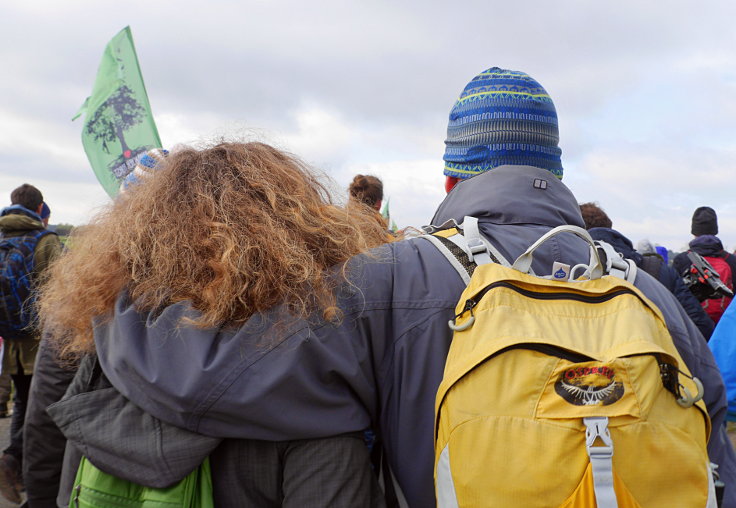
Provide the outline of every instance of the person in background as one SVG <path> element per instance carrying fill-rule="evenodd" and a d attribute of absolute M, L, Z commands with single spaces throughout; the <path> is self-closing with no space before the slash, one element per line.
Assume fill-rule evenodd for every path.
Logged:
<path fill-rule="evenodd" d="M 593 239 L 603 241 L 611 245 L 626 258 L 634 261 L 637 266 L 655 278 L 671 292 L 698 328 L 705 339 L 709 340 L 715 325 L 705 312 L 697 300 L 685 285 L 676 271 L 671 267 L 650 247 L 651 252 L 644 255 L 634 250 L 632 242 L 620 232 L 612 228 L 612 221 L 602 208 L 595 203 L 589 202 L 580 205 L 581 213 L 587 229 Z"/>
<path fill-rule="evenodd" d="M 734 277 L 736 277 L 736 256 L 730 254 L 724 250 L 721 240 L 717 237 L 718 231 L 717 215 L 714 209 L 703 206 L 696 209 L 693 214 L 691 226 L 691 232 L 694 237 L 689 244 L 690 250 L 702 256 L 718 273 L 722 283 L 732 290 L 734 289 Z M 725 310 L 731 302 L 731 298 L 726 296 L 705 299 L 701 304 L 713 321 L 717 323 Z M 673 260 L 673 266 L 680 275 L 684 274 L 692 267 L 686 251 L 677 255 Z"/>
<path fill-rule="evenodd" d="M 288 330 L 262 325 L 278 319 L 280 309 L 272 309 L 235 330 L 170 325 L 193 315 L 189 301 L 174 303 L 157 313 L 140 309 L 123 297 L 113 310 L 112 322 L 96 327 L 94 339 L 102 368 L 115 388 L 134 403 L 164 421 L 193 430 L 252 439 L 292 439 L 300 436 L 360 430 L 373 425 L 379 434 L 391 473 L 387 485 L 395 485 L 399 501 L 413 508 L 436 506 L 433 475 L 435 399 L 453 334 L 448 327 L 465 284 L 451 263 L 432 243 L 421 237 L 387 244 L 350 260 L 344 268 L 349 280 L 336 292 L 343 319 L 333 325 L 316 314 Z M 515 259 L 545 233 L 560 225 L 584 226 L 576 198 L 560 180 L 563 174 L 556 109 L 547 91 L 527 73 L 491 67 L 470 80 L 451 110 L 447 134 L 444 170 L 448 193 L 430 223 L 438 225 L 477 216 L 480 233 L 508 259 Z M 705 400 L 714 428 L 708 446 L 710 460 L 719 464 L 727 485 L 724 508 L 736 508 L 736 457 L 723 432 L 719 431 L 726 413 L 725 390 L 709 348 L 674 296 L 651 277 L 641 273 L 634 284 L 660 309 L 682 359 L 705 386 Z M 545 242 L 535 253 L 532 269 L 539 275 L 549 274 L 555 261 L 571 265 L 589 262 L 589 244 L 568 233 Z M 280 340 L 278 349 L 250 348 L 246 345 L 274 335 Z M 522 475 L 507 479 L 504 460 L 486 462 L 497 469 L 504 481 L 525 481 Z M 208 369 L 201 369 L 192 350 L 208 352 Z M 197 368 L 198 376 L 186 374 Z"/>
<path fill-rule="evenodd" d="M 6 418 L 13 412 L 9 410 L 8 405 L 10 398 L 12 389 L 11 386 L 11 379 L 9 374 L 3 371 L 0 375 L 0 418 Z"/>
<path fill-rule="evenodd" d="M 50 207 L 44 202 L 43 201 L 41 210 L 39 214 L 43 223 L 44 227 L 48 227 L 50 217 L 51 213 Z"/>
<path fill-rule="evenodd" d="M 349 193 L 351 198 L 368 206 L 380 212 L 383 198 L 383 184 L 381 180 L 375 176 L 358 174 L 354 178 L 349 187 Z"/>
<path fill-rule="evenodd" d="M 381 180 L 375 176 L 358 174 L 354 178 L 348 188 L 349 196 L 348 206 L 359 204 L 366 206 L 373 212 L 372 214 L 376 221 L 380 223 L 387 230 L 386 239 L 387 242 L 397 241 L 405 237 L 406 230 L 396 231 L 391 231 L 389 223 L 389 219 L 380 213 L 383 201 L 383 184 Z"/>
<path fill-rule="evenodd" d="M 39 190 L 30 184 L 24 184 L 11 192 L 11 205 L 0 212 L 0 230 L 3 244 L 11 244 L 16 251 L 24 253 L 24 266 L 14 265 L 14 269 L 8 269 L 9 277 L 18 277 L 17 281 L 7 281 L 8 284 L 18 284 L 30 275 L 30 296 L 41 283 L 50 264 L 61 253 L 61 244 L 56 234 L 47 230 L 48 214 L 45 219 L 41 216 L 45 209 L 50 213 Z M 5 341 L 3 371 L 11 376 L 15 389 L 13 413 L 10 430 L 10 442 L 0 458 L 0 492 L 7 499 L 16 503 L 20 502 L 20 493 L 23 489 L 22 475 L 23 455 L 23 436 L 26 408 L 40 333 L 33 325 L 36 319 L 34 314 L 28 318 L 32 325 L 20 331 L 1 329 L 0 333 Z M 6 315 L 19 316 L 23 314 L 17 307 L 18 302 L 2 299 Z M 27 298 L 19 308 L 33 308 L 33 302 Z M 6 257 L 3 262 L 7 270 L 10 260 Z"/>

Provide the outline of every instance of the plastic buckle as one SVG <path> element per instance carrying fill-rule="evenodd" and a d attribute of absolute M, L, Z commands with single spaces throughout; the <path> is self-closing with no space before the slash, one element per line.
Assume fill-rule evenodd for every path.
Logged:
<path fill-rule="evenodd" d="M 586 429 L 586 447 L 590 457 L 603 458 L 610 458 L 613 454 L 613 444 L 608 427 L 608 417 L 589 417 L 583 419 Z M 598 438 L 603 442 L 604 446 L 593 446 Z"/>
<path fill-rule="evenodd" d="M 477 254 L 486 250 L 486 247 L 480 239 L 476 238 L 468 241 L 467 244 L 470 254 Z"/>

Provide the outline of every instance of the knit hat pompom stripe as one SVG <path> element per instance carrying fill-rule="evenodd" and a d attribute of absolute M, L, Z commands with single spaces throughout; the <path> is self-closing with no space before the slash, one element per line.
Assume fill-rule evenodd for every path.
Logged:
<path fill-rule="evenodd" d="M 502 165 L 528 165 L 548 169 L 560 179 L 563 175 L 557 116 L 553 101 L 542 86 L 528 75 L 522 72 L 493 68 L 476 76 L 464 89 L 451 111 L 446 144 L 444 173 L 448 176 L 466 178 Z"/>

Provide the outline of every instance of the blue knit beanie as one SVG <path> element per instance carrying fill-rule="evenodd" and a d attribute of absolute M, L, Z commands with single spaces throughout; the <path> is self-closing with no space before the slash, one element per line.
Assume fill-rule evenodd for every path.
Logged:
<path fill-rule="evenodd" d="M 563 172 L 556 111 L 552 100 L 542 86 L 526 73 L 493 67 L 479 74 L 468 83 L 450 112 L 445 154 L 443 158 L 445 162 L 444 175 L 465 179 L 502 165 L 526 165 L 547 169 L 561 180 Z"/>

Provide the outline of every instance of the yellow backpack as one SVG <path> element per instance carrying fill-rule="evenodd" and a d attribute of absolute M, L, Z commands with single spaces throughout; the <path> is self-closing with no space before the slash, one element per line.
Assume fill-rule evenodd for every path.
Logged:
<path fill-rule="evenodd" d="M 448 324 L 455 331 L 436 401 L 435 478 L 438 507 L 506 507 L 601 508 L 716 507 L 715 495 L 707 448 L 711 422 L 702 399 L 702 383 L 691 375 L 673 343 L 659 309 L 632 284 L 621 278 L 603 274 L 615 266 L 636 268 L 619 256 L 604 269 L 592 240 L 584 229 L 564 225 L 544 235 L 511 265 L 478 233 L 477 220 L 466 216 L 463 236 L 454 228 L 430 236 L 459 271 L 471 267 L 472 275 L 464 273 L 468 284 L 457 305 L 455 319 Z M 529 274 L 535 249 L 547 239 L 562 232 L 573 233 L 591 244 L 591 264 L 572 267 L 555 262 L 552 275 L 545 278 Z"/>

